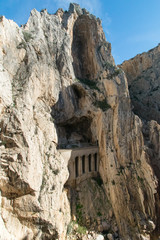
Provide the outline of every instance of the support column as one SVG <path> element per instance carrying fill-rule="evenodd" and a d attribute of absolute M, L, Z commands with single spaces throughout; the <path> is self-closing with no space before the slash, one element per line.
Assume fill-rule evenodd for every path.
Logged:
<path fill-rule="evenodd" d="M 92 172 L 95 171 L 94 166 L 94 154 L 91 154 L 91 170 Z"/>
<path fill-rule="evenodd" d="M 75 158 L 71 159 L 69 165 L 70 163 L 69 168 L 69 180 L 74 180 L 76 178 L 75 173 L 75 159 L 73 159 Z"/>
<path fill-rule="evenodd" d="M 88 170 L 87 172 L 91 172 L 92 170 L 92 157 L 90 153 L 88 156 L 87 164 Z"/>
<path fill-rule="evenodd" d="M 97 151 L 97 172 L 99 172 L 99 153 Z"/>
<path fill-rule="evenodd" d="M 82 157 L 79 156 L 78 159 L 79 157 L 79 176 L 83 175 L 82 174 Z"/>

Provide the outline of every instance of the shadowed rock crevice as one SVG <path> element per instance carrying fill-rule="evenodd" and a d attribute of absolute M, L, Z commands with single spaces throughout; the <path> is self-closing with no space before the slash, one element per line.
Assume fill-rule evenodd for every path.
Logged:
<path fill-rule="evenodd" d="M 73 66 L 76 77 L 82 79 L 88 79 L 92 80 L 97 78 L 99 69 L 99 65 L 97 63 L 98 57 L 97 52 L 98 38 L 97 23 L 95 19 L 95 18 L 90 17 L 90 15 L 81 15 L 76 21 L 74 25 L 73 32 L 72 54 L 73 60 Z"/>
<path fill-rule="evenodd" d="M 91 118 L 83 117 L 77 118 L 75 117 L 62 124 L 57 124 L 58 143 L 58 148 L 67 148 L 81 147 L 89 144 L 92 143 L 92 139 L 91 126 L 92 119 Z"/>
<path fill-rule="evenodd" d="M 91 128 L 93 120 L 93 117 L 91 116 L 91 112 L 90 112 L 86 115 L 81 108 L 79 103 L 80 99 L 86 95 L 85 91 L 83 87 L 79 85 L 73 84 L 73 85 L 66 88 L 59 94 L 59 98 L 57 102 L 52 108 L 52 116 L 56 125 L 57 130 L 58 142 L 58 148 L 70 148 L 88 146 L 96 143 L 96 141 L 95 137 L 93 137 Z M 70 104 L 68 104 L 68 101 L 70 101 Z"/>

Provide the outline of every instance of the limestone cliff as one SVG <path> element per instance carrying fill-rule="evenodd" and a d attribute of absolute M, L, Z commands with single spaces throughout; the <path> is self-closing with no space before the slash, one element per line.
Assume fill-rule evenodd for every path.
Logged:
<path fill-rule="evenodd" d="M 127 77 L 133 110 L 143 121 L 143 130 L 142 130 L 145 143 L 145 147 L 150 159 L 150 163 L 158 180 L 158 184 L 160 179 L 159 170 L 160 172 L 159 159 L 159 139 L 160 135 L 159 128 L 160 130 L 159 122 L 160 124 L 159 101 L 160 92 L 159 89 L 160 82 L 159 78 L 160 74 L 159 70 L 160 58 L 160 45 L 154 48 L 147 52 L 140 54 L 133 58 L 127 61 L 123 62 L 120 67 L 124 70 Z M 159 203 L 159 183 L 157 188 L 156 199 L 156 203 L 157 221 L 158 223 L 156 229 L 153 233 L 153 236 L 158 234 L 156 233 L 160 231 L 159 220 L 159 210 L 160 212 Z"/>
<path fill-rule="evenodd" d="M 160 66 L 160 45 L 159 45 L 155 48 L 154 48 L 147 52 L 140 54 L 133 58 L 129 60 L 124 62 L 121 66 L 123 70 L 124 70 L 128 80 L 128 85 L 130 93 L 132 103 L 134 107 L 133 111 L 139 116 L 143 119 L 147 120 L 156 120 L 159 124 L 160 122 L 160 104 L 159 106 L 160 98 L 160 93 L 159 89 L 160 83 L 160 74 L 159 70 Z"/>
<path fill-rule="evenodd" d="M 19 27 L 13 22 L 2 17 L 0 21 L 0 84 L 1 88 L 0 97 L 0 137 L 1 143 L 0 150 L 1 160 L 0 179 L 1 201 L 1 239 L 81 239 L 104 239 L 99 233 L 105 235 L 107 239 L 119 239 L 130 240 L 150 239 L 152 233 L 159 223 L 158 214 L 156 210 L 159 203 L 157 195 L 157 178 L 150 162 L 150 154 L 144 144 L 141 120 L 132 112 L 127 80 L 123 71 L 116 67 L 111 52 L 111 45 L 105 39 L 100 20 L 75 4 L 71 4 L 69 10 L 65 12 L 60 8 L 53 16 L 43 9 L 40 13 L 33 9 L 26 25 Z M 67 154 L 71 154 L 75 146 L 81 148 L 98 145 L 99 166 L 95 165 L 96 175 L 86 174 L 86 178 L 79 177 L 76 169 L 77 180 L 74 185 L 67 181 L 72 173 L 68 171 L 70 159 Z M 91 234 L 82 232 L 85 226 Z M 62 154 L 61 148 L 65 148 L 66 154 Z M 156 138 L 153 133 L 152 142 Z M 84 168 L 81 173 L 85 173 Z"/>

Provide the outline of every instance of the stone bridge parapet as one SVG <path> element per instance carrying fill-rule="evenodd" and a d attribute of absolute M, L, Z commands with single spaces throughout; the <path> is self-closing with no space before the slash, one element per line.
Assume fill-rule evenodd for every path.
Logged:
<path fill-rule="evenodd" d="M 88 147 L 81 148 L 65 149 L 60 149 L 58 150 L 66 161 L 68 161 L 69 174 L 69 178 L 67 182 L 68 185 L 74 186 L 88 178 L 97 176 L 99 171 L 99 150 L 98 146 L 90 146 Z"/>

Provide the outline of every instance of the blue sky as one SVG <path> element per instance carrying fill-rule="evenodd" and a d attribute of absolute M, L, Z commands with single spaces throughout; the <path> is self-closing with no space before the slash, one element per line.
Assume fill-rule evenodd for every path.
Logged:
<path fill-rule="evenodd" d="M 160 20 L 160 0 L 93 0 L 73 0 L 77 3 L 83 8 L 85 8 L 98 17 L 102 20 L 102 24 L 104 29 L 107 41 L 111 42 L 112 46 L 112 53 L 115 59 L 116 65 L 124 61 L 133 57 L 137 54 L 142 52 L 147 51 L 156 46 L 160 41 L 160 26 L 159 28 Z M 0 0 L 0 15 L 5 15 L 6 18 L 13 19 L 18 25 L 26 23 L 29 17 L 30 11 L 34 8 L 40 11 L 40 10 L 46 7 L 49 13 L 55 13 L 58 8 L 60 7 L 67 11 L 70 1 L 68 0 L 28 0 L 24 1 L 20 0 Z"/>

